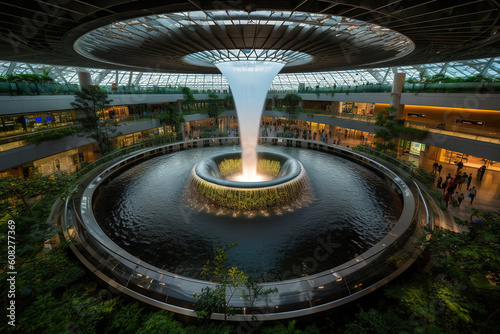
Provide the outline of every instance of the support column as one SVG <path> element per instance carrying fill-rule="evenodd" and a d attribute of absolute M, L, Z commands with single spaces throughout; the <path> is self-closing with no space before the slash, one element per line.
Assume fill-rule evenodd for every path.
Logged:
<path fill-rule="evenodd" d="M 93 85 L 93 84 L 90 72 L 89 72 L 85 69 L 78 69 L 78 76 L 80 87 L 90 86 Z"/>
<path fill-rule="evenodd" d="M 391 100 L 390 105 L 391 107 L 395 107 L 397 109 L 396 114 L 396 118 L 403 118 L 404 105 L 400 104 L 401 95 L 403 87 L 405 81 L 406 73 L 396 73 L 398 72 L 394 73 L 394 77 L 391 95 Z"/>

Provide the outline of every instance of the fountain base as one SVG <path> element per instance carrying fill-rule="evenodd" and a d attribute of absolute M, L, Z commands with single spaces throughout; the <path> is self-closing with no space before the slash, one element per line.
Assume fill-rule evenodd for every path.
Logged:
<path fill-rule="evenodd" d="M 303 166 L 299 161 L 287 155 L 270 152 L 257 152 L 258 160 L 257 174 L 271 179 L 266 181 L 248 182 L 235 181 L 234 178 L 242 171 L 241 162 L 241 152 L 223 154 L 204 159 L 194 167 L 190 174 L 188 185 L 188 197 L 199 205 L 211 204 L 218 207 L 244 212 L 288 206 L 300 206 L 301 203 L 306 202 L 306 198 L 310 191 L 308 178 Z"/>

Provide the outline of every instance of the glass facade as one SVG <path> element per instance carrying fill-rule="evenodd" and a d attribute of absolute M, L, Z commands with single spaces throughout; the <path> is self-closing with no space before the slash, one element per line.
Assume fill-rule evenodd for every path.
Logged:
<path fill-rule="evenodd" d="M 142 72 L 102 69 L 87 69 L 91 74 L 94 84 L 105 86 L 131 86 L 144 88 L 151 87 L 159 87 L 176 88 L 184 86 L 203 91 L 230 92 L 227 82 L 222 74 L 190 74 L 174 73 Z M 358 70 L 278 74 L 270 87 L 270 91 L 295 91 L 301 88 L 324 88 L 348 85 L 354 86 L 369 84 L 391 84 L 393 80 L 392 68 L 380 68 L 362 69 Z M 485 58 L 479 59 L 441 63 L 404 66 L 398 67 L 398 72 L 405 72 L 407 79 L 412 78 L 416 79 L 441 74 L 452 78 L 482 75 L 489 77 L 500 77 L 500 58 Z M 17 74 L 41 74 L 46 70 L 59 84 L 78 84 L 78 68 L 74 67 L 57 66 L 0 61 L 0 75 Z"/>

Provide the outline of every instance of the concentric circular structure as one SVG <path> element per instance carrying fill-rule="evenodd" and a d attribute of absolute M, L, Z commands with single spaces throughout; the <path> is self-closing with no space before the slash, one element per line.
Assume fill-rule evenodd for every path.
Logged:
<path fill-rule="evenodd" d="M 186 55 L 205 50 L 231 50 L 236 49 L 289 50 L 307 53 L 315 58 L 313 62 L 296 67 L 283 69 L 285 73 L 295 73 L 398 66 L 495 57 L 500 56 L 500 36 L 499 31 L 500 4 L 493 0 L 420 1 L 397 0 L 393 1 L 336 1 L 332 0 L 284 1 L 255 0 L 249 1 L 132 1 L 118 0 L 94 1 L 67 0 L 63 1 L 37 0 L 38 1 L 9 2 L 5 1 L 0 4 L 0 18 L 3 23 L 4 37 L 0 42 L 0 59 L 21 62 L 122 70 L 125 63 L 130 71 L 142 71 L 145 65 L 154 72 L 185 73 L 218 73 L 214 67 L 194 67 L 181 60 Z M 405 35 L 414 45 L 413 51 L 403 57 L 390 58 L 402 51 L 397 39 L 384 42 L 390 31 Z M 74 50 L 75 42 L 84 35 L 93 32 L 81 45 L 81 51 L 93 54 L 93 58 L 87 58 Z M 328 32 L 328 27 L 335 25 L 339 32 Z M 369 65 L 382 59 L 387 61 Z M 201 13 L 197 17 L 191 13 Z"/>
<path fill-rule="evenodd" d="M 372 247 L 344 263 L 314 274 L 296 278 L 258 284 L 259 289 L 273 289 L 273 293 L 266 298 L 255 300 L 251 305 L 244 296 L 251 294 L 251 290 L 237 291 L 229 302 L 236 312 L 229 320 L 233 321 L 277 320 L 309 315 L 336 307 L 361 297 L 382 286 L 396 277 L 411 265 L 416 258 L 411 255 L 422 250 L 415 248 L 414 241 L 422 234 L 422 227 L 430 224 L 431 218 L 429 210 L 416 184 L 406 182 L 387 167 L 351 150 L 326 144 L 313 147 L 311 142 L 294 139 L 279 142 L 275 137 L 276 145 L 307 148 L 341 157 L 369 170 L 394 190 L 401 201 L 402 210 L 398 220 L 389 232 Z M 121 248 L 102 230 L 94 215 L 94 206 L 103 186 L 132 166 L 159 156 L 196 147 L 210 146 L 211 141 L 196 140 L 159 147 L 139 152 L 112 164 L 98 174 L 90 176 L 68 197 L 62 212 L 62 221 L 65 237 L 71 240 L 70 247 L 89 269 L 111 286 L 139 300 L 164 309 L 191 316 L 197 316 L 193 310 L 196 302 L 195 295 L 207 288 L 215 289 L 217 283 L 187 277 L 158 268 Z M 333 243 L 320 241 L 320 245 L 313 251 L 323 258 L 325 253 L 334 255 Z M 224 313 L 213 313 L 212 319 L 224 320 Z M 306 258 L 303 262 L 319 261 L 314 258 Z M 208 174 L 214 172 L 207 167 L 203 167 Z M 223 220 L 234 220 L 224 216 Z"/>
<path fill-rule="evenodd" d="M 183 60 L 188 63 L 199 66 L 210 66 L 224 62 L 235 61 L 267 61 L 280 63 L 284 63 L 285 67 L 296 66 L 306 64 L 313 60 L 312 56 L 303 52 L 283 50 L 242 50 L 236 49 L 234 50 L 210 50 L 197 52 L 184 57 Z"/>
<path fill-rule="evenodd" d="M 412 52 L 414 48 L 413 42 L 403 34 L 376 24 L 350 18 L 328 14 L 319 14 L 296 11 L 276 11 L 260 10 L 248 12 L 243 10 L 213 10 L 170 13 L 151 15 L 115 22 L 90 31 L 78 38 L 74 44 L 74 49 L 82 56 L 100 62 L 124 66 L 163 69 L 171 68 L 173 64 L 186 72 L 197 71 L 188 65 L 194 64 L 214 68 L 203 72 L 217 72 L 213 65 L 220 61 L 250 59 L 281 61 L 291 66 L 300 66 L 302 71 L 311 71 L 326 67 L 333 68 L 382 62 L 402 57 Z"/>
<path fill-rule="evenodd" d="M 241 152 L 237 153 L 226 153 L 204 159 L 193 168 L 189 178 L 189 187 L 211 203 L 224 208 L 247 211 L 268 209 L 289 204 L 300 199 L 307 190 L 308 186 L 307 174 L 299 161 L 289 156 L 273 152 L 258 152 L 258 163 L 257 173 L 266 174 L 274 178 L 268 181 L 252 182 L 240 182 L 227 179 L 231 174 L 241 172 Z"/>

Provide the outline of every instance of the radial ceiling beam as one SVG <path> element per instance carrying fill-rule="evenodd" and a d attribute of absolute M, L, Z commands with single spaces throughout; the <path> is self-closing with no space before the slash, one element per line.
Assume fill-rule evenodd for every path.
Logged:
<path fill-rule="evenodd" d="M 495 60 L 495 57 L 491 57 L 493 58 L 490 58 L 488 62 L 485 64 L 484 68 L 480 71 L 479 75 L 483 75 L 483 76 L 488 73 L 487 72 Z"/>
<path fill-rule="evenodd" d="M 390 72 L 391 72 L 391 68 L 390 67 L 388 68 L 387 69 L 382 81 L 380 83 L 382 84 L 387 82 L 387 78 Z"/>
<path fill-rule="evenodd" d="M 95 80 L 94 81 L 96 85 L 99 85 L 103 80 L 111 71 L 112 70 L 103 70 L 99 72 Z"/>
<path fill-rule="evenodd" d="M 65 84 L 68 84 L 68 81 L 66 79 L 64 75 L 58 66 L 53 66 L 52 68 L 57 75 L 59 77 L 63 80 Z"/>
<path fill-rule="evenodd" d="M 8 70 L 7 68 L 6 75 L 14 74 L 13 73 L 17 66 L 17 62 L 11 62 L 9 65 Z"/>
<path fill-rule="evenodd" d="M 378 82 L 383 83 L 385 78 L 382 76 L 380 72 L 379 72 L 375 69 L 367 69 L 368 73 L 370 73 Z"/>
<path fill-rule="evenodd" d="M 439 74 L 446 75 L 446 72 L 448 68 L 450 63 L 448 62 L 446 62 L 442 67 L 439 73 Z"/>

